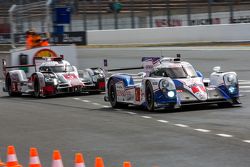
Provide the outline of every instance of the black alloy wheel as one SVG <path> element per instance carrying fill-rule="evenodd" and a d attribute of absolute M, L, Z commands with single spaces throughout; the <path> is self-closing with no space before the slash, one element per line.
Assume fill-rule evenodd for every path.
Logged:
<path fill-rule="evenodd" d="M 154 111 L 154 95 L 152 86 L 150 82 L 148 80 L 146 83 L 145 94 L 146 106 L 149 111 Z"/>

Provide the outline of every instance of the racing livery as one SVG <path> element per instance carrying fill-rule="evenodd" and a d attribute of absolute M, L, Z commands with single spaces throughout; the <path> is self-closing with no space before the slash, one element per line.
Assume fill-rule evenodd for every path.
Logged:
<path fill-rule="evenodd" d="M 106 90 L 105 101 L 109 101 L 112 107 L 122 107 L 130 104 L 144 106 L 150 111 L 159 108 L 167 108 L 171 109 L 175 108 L 179 108 L 183 105 L 191 104 L 212 103 L 220 105 L 230 105 L 239 104 L 239 89 L 237 75 L 235 72 L 222 72 L 219 67 L 215 67 L 214 70 L 209 79 L 204 79 L 200 72 L 195 70 L 191 64 L 181 60 L 179 55 L 177 58 L 143 58 L 143 64 L 145 71 L 137 74 L 126 74 L 122 73 L 114 74 L 109 78 L 106 84 Z"/>
<path fill-rule="evenodd" d="M 37 97 L 41 96 L 42 97 L 48 96 L 65 93 L 75 93 L 88 92 L 93 90 L 100 91 L 104 91 L 104 76 L 100 76 L 99 74 L 95 73 L 90 76 L 82 75 L 80 78 L 76 67 L 69 64 L 70 63 L 62 58 L 58 57 L 50 58 L 45 58 L 45 61 L 41 62 L 42 58 L 36 57 L 38 58 L 34 58 L 34 64 L 30 65 L 6 66 L 6 62 L 7 61 L 3 60 L 3 64 L 5 77 L 5 85 L 3 89 L 4 91 L 9 93 L 10 96 L 14 96 L 24 94 L 31 94 Z M 29 67 L 34 67 L 35 71 L 28 77 L 23 69 L 17 69 L 9 71 L 5 69 L 14 68 L 26 68 Z M 92 82 L 96 84 L 89 86 L 85 79 L 93 79 L 93 78 L 97 79 Z M 40 64 L 37 72 L 37 67 L 36 59 L 40 59 Z"/>

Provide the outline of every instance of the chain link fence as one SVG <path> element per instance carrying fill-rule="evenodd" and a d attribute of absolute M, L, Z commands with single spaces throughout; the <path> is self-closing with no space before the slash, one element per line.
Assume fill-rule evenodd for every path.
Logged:
<path fill-rule="evenodd" d="M 93 30 L 127 29 L 142 28 L 166 27 L 183 26 L 191 26 L 198 25 L 219 24 L 250 23 L 250 0 L 50 0 L 45 1 L 25 0 L 13 0 L 12 3 L 16 3 L 15 8 L 13 4 L 3 2 L 3 6 L 0 9 L 0 13 L 3 13 L 0 18 L 0 41 L 8 36 L 9 33 L 23 33 L 29 29 L 32 28 L 39 32 L 53 32 L 56 24 L 53 22 L 54 14 L 53 12 L 55 8 L 62 7 L 66 7 L 70 9 L 71 13 L 71 20 L 70 24 L 61 24 L 65 32 L 73 32 Z"/>

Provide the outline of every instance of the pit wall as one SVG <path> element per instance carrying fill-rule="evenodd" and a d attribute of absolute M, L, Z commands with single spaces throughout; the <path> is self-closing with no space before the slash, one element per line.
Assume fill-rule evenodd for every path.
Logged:
<path fill-rule="evenodd" d="M 250 41 L 250 23 L 243 23 L 239 24 L 227 24 L 213 25 L 191 26 L 172 27 L 156 28 L 151 28 L 131 29 L 109 30 L 96 30 L 87 32 L 88 43 L 89 45 L 96 44 L 106 45 L 127 44 L 147 44 L 170 43 L 177 43 L 200 42 L 227 42 L 246 41 Z"/>

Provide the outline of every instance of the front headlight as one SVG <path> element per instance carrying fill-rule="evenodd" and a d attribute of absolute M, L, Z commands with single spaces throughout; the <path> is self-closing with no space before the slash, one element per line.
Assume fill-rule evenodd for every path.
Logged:
<path fill-rule="evenodd" d="M 54 85 L 58 85 L 58 80 L 56 79 L 54 79 Z"/>
<path fill-rule="evenodd" d="M 52 82 L 52 79 L 50 78 L 44 78 L 45 80 L 45 82 Z"/>
<path fill-rule="evenodd" d="M 232 85 L 237 84 L 237 76 L 236 75 L 231 73 L 232 74 L 228 74 L 224 76 L 224 80 L 226 85 Z"/>
<path fill-rule="evenodd" d="M 161 90 L 166 89 L 167 89 L 168 85 L 169 87 L 169 82 L 166 80 L 161 80 L 159 83 L 159 87 Z"/>
<path fill-rule="evenodd" d="M 92 76 L 92 78 L 93 82 L 97 82 L 97 76 Z"/>
<path fill-rule="evenodd" d="M 175 97 L 175 92 L 173 91 L 169 91 L 167 94 L 169 98 L 171 98 Z"/>
<path fill-rule="evenodd" d="M 159 83 L 159 89 L 163 90 L 167 89 L 165 90 L 175 90 L 175 85 L 173 81 L 169 78 L 167 79 L 162 79 Z"/>

